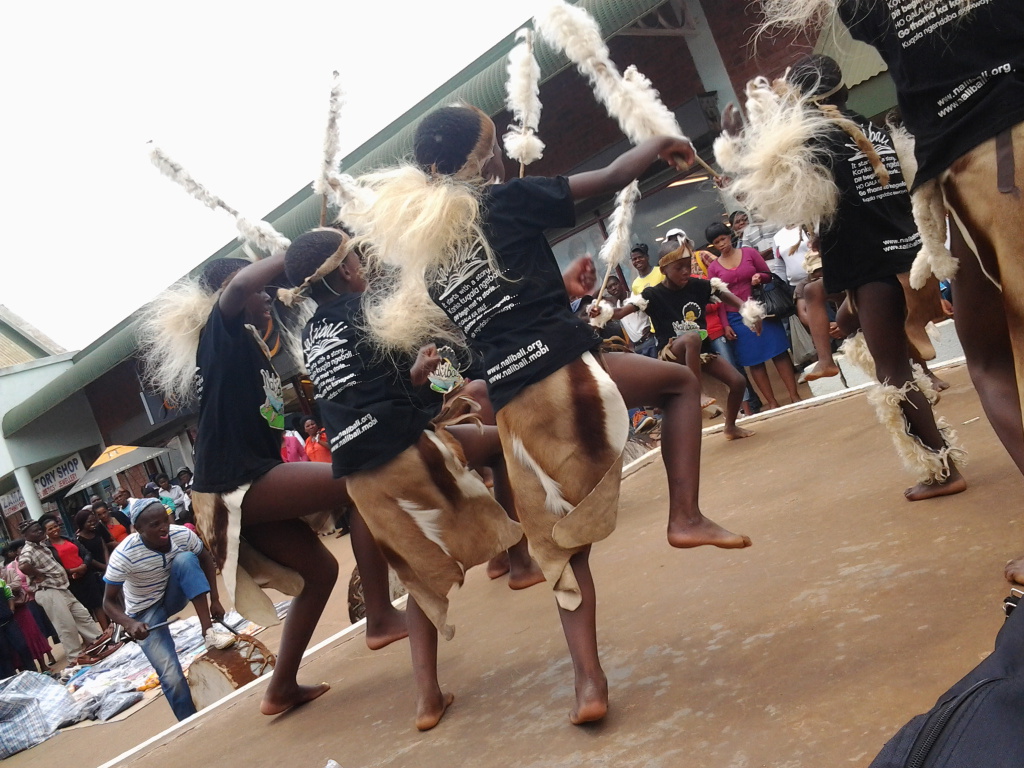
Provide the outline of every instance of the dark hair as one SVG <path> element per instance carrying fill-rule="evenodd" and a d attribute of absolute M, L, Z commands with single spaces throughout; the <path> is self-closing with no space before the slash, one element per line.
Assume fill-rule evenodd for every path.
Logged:
<path fill-rule="evenodd" d="M 730 224 L 734 224 L 737 217 L 742 216 L 747 217 L 749 223 L 749 215 L 747 211 L 743 210 L 737 210 L 730 213 L 728 220 Z"/>
<path fill-rule="evenodd" d="M 291 243 L 286 252 L 285 261 L 285 269 L 288 280 L 296 287 L 301 284 L 321 266 L 331 256 L 337 251 L 342 242 L 343 234 L 336 230 L 317 230 L 303 233 Z"/>
<path fill-rule="evenodd" d="M 38 518 L 38 522 L 41 523 L 44 529 L 49 522 L 55 522 L 58 526 L 63 527 L 59 518 L 55 514 L 47 513 Z"/>
<path fill-rule="evenodd" d="M 26 540 L 23 538 L 18 538 L 11 541 L 3 547 L 2 553 L 6 564 L 14 560 L 14 552 L 24 547 Z"/>
<path fill-rule="evenodd" d="M 705 230 L 705 237 L 710 244 L 717 238 L 726 235 L 731 237 L 733 233 L 724 223 L 716 222 L 708 226 Z"/>
<path fill-rule="evenodd" d="M 414 137 L 414 155 L 417 163 L 425 169 L 435 168 L 437 172 L 447 175 L 455 174 L 466 162 L 479 140 L 483 128 L 479 114 L 474 110 L 465 106 L 450 106 L 438 109 L 425 116 L 417 126 Z"/>
<path fill-rule="evenodd" d="M 105 500 L 100 500 L 95 502 L 91 505 L 94 512 L 99 507 L 109 510 L 109 505 Z"/>
<path fill-rule="evenodd" d="M 81 530 L 85 522 L 89 516 L 94 514 L 94 510 L 91 508 L 83 508 L 74 516 L 74 524 L 76 532 Z"/>
<path fill-rule="evenodd" d="M 317 418 L 313 415 L 307 415 L 302 418 L 301 424 L 304 429 L 307 422 L 311 421 L 319 427 L 320 423 Z"/>
<path fill-rule="evenodd" d="M 679 242 L 674 238 L 665 241 L 660 245 L 658 254 L 659 259 L 685 246 L 686 245 Z M 692 258 L 692 254 L 682 257 L 687 259 Z"/>
<path fill-rule="evenodd" d="M 645 256 L 649 256 L 649 246 L 645 243 L 638 243 L 633 246 L 631 250 L 631 254 L 636 252 L 640 252 Z"/>
<path fill-rule="evenodd" d="M 825 100 L 830 101 L 834 99 L 839 103 L 845 103 L 845 87 L 841 88 L 843 81 L 843 74 L 840 66 L 833 58 L 820 54 L 809 54 L 801 57 L 792 65 L 787 76 L 787 80 L 807 96 L 816 96 L 834 91 L 834 95 Z M 835 99 L 835 95 L 842 98 Z"/>
<path fill-rule="evenodd" d="M 220 289 L 229 277 L 252 263 L 247 260 L 238 258 L 221 258 L 208 263 L 204 268 L 200 278 L 200 284 L 207 290 L 214 292 Z"/>
<path fill-rule="evenodd" d="M 166 479 L 169 483 L 170 477 L 166 473 L 160 472 L 162 473 L 157 473 L 154 477 L 154 482 L 158 482 L 162 479 Z"/>

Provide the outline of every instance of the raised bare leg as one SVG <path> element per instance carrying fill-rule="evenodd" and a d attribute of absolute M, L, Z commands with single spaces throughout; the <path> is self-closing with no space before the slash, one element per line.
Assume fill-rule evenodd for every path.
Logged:
<path fill-rule="evenodd" d="M 812 381 L 820 378 L 837 376 L 840 372 L 831 351 L 830 323 L 827 311 L 827 299 L 822 278 L 806 283 L 803 296 L 798 305 L 802 305 L 803 312 L 799 313 L 800 319 L 809 330 L 818 360 L 804 375 L 807 381 Z"/>
<path fill-rule="evenodd" d="M 453 701 L 453 694 L 441 691 L 437 676 L 437 658 L 438 638 L 436 629 L 419 607 L 415 600 L 410 596 L 408 600 L 406 613 L 408 621 L 413 672 L 416 688 L 416 711 L 415 726 L 420 731 L 430 730 L 438 724 Z"/>
<path fill-rule="evenodd" d="M 707 545 L 729 548 L 742 548 L 752 544 L 748 537 L 728 531 L 702 514 L 699 505 L 699 488 L 701 437 L 700 387 L 688 369 L 677 364 L 655 360 L 639 355 L 608 353 L 601 357 L 608 372 L 622 395 L 628 408 L 657 402 L 663 410 L 661 450 L 668 480 L 669 496 L 668 540 L 671 546 L 685 548 Z"/>

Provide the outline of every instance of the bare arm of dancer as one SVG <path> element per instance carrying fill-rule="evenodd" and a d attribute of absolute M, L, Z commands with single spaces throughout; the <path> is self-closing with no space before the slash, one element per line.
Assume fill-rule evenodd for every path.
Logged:
<path fill-rule="evenodd" d="M 671 165 L 676 166 L 680 159 L 689 166 L 694 160 L 694 151 L 688 140 L 664 136 L 649 139 L 624 153 L 603 169 L 576 174 L 568 178 L 571 193 L 576 200 L 619 190 L 637 178 L 659 157 Z"/>
<path fill-rule="evenodd" d="M 227 317 L 233 317 L 242 313 L 246 309 L 246 304 L 253 295 L 262 292 L 270 281 L 284 270 L 284 253 L 279 253 L 245 267 L 237 272 L 224 287 L 218 303 L 222 314 Z"/>

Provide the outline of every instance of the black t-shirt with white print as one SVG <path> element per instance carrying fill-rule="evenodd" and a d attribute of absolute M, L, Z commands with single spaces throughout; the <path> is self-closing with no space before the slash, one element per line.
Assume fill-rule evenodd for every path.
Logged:
<path fill-rule="evenodd" d="M 712 301 L 712 289 L 709 280 L 691 277 L 681 289 L 670 288 L 663 283 L 645 288 L 640 296 L 648 302 L 646 311 L 652 322 L 659 349 L 663 348 L 674 338 L 686 332 L 698 332 L 707 329 L 706 320 L 706 306 Z M 710 352 L 710 343 L 705 334 L 701 351 Z"/>
<path fill-rule="evenodd" d="M 331 452 L 334 476 L 339 477 L 381 466 L 415 443 L 440 409 L 441 396 L 431 391 L 429 386 L 413 387 L 408 376 L 408 366 L 398 366 L 364 341 L 360 328 L 362 321 L 359 294 L 345 294 L 319 307 L 303 331 L 303 354 L 310 377 L 316 387 L 317 397 Z"/>
<path fill-rule="evenodd" d="M 280 448 L 284 425 L 284 409 L 282 383 L 271 363 L 269 352 L 255 327 L 246 323 L 244 312 L 229 318 L 215 305 L 202 332 L 197 353 L 197 383 L 200 399 L 193 491 L 214 493 L 225 493 L 254 480 L 282 462 Z"/>
<path fill-rule="evenodd" d="M 1024 2 L 1020 0 L 937 0 L 933 2 L 900 0 L 841 0 L 839 10 L 853 37 L 875 46 L 886 62 L 896 86 L 902 116 L 909 131 L 915 136 L 919 169 L 915 185 L 936 177 L 959 157 L 1005 129 L 1024 121 Z"/>
<path fill-rule="evenodd" d="M 575 222 L 574 201 L 566 178 L 526 177 L 488 187 L 482 202 L 484 231 L 501 272 L 493 271 L 482 252 L 449 269 L 430 290 L 433 299 L 465 334 L 471 346 L 483 355 L 490 397 L 496 412 L 514 398 L 524 387 L 540 381 L 599 344 L 598 336 L 590 325 L 572 314 L 559 267 L 544 234 L 545 229 L 572 226 Z"/>
<path fill-rule="evenodd" d="M 834 219 L 820 234 L 823 276 L 827 292 L 836 293 L 908 271 L 921 245 L 921 239 L 912 215 L 911 200 L 890 135 L 857 113 L 843 112 L 845 116 L 857 124 L 875 148 L 889 174 L 889 183 L 883 187 L 866 156 L 847 133 L 838 127 L 830 133 L 825 143 L 827 161 L 839 191 L 840 199 Z"/>

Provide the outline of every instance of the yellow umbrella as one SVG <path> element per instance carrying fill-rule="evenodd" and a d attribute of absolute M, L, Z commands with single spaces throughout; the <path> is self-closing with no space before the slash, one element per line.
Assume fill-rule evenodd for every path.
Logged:
<path fill-rule="evenodd" d="M 167 448 L 115 445 L 105 449 L 80 479 L 67 493 L 67 496 L 105 479 L 112 477 L 123 471 L 167 452 Z"/>

